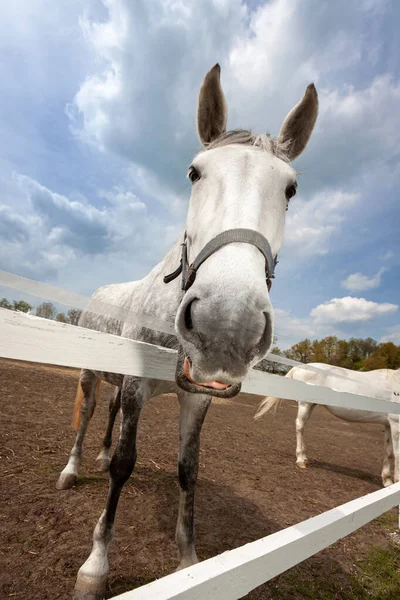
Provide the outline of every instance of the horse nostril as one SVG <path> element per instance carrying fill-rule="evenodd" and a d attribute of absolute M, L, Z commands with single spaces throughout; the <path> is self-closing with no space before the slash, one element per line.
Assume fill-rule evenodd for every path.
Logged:
<path fill-rule="evenodd" d="M 187 305 L 185 309 L 184 316 L 184 320 L 185 326 L 187 330 L 192 330 L 193 328 L 193 323 L 192 319 L 191 310 L 193 304 L 197 299 L 198 298 L 193 298 Z"/>

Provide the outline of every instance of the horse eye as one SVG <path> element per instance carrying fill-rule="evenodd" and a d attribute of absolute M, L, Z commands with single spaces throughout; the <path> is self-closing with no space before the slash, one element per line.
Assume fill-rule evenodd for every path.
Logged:
<path fill-rule="evenodd" d="M 200 175 L 197 170 L 193 167 L 191 167 L 191 168 L 189 171 L 188 176 L 192 184 L 195 182 L 200 179 Z"/>
<path fill-rule="evenodd" d="M 295 195 L 297 191 L 297 185 L 295 185 L 293 184 L 286 189 L 286 198 L 288 201 L 295 196 Z"/>

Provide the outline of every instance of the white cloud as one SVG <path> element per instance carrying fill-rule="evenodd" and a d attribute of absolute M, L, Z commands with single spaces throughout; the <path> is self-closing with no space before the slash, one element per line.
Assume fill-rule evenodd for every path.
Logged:
<path fill-rule="evenodd" d="M 339 87 L 320 89 L 320 112 L 313 144 L 310 151 L 305 156 L 305 165 L 307 169 L 318 161 L 317 177 L 326 182 L 335 181 L 352 181 L 360 188 L 361 182 L 365 185 L 372 180 L 376 181 L 379 173 L 380 185 L 383 179 L 386 186 L 398 176 L 400 133 L 400 117 L 397 110 L 400 100 L 400 82 L 389 74 L 376 76 L 370 84 L 361 89 L 346 85 Z"/>
<path fill-rule="evenodd" d="M 381 342 L 392 342 L 397 345 L 400 345 L 400 325 L 396 325 L 387 330 L 387 334 L 382 337 L 380 341 Z"/>
<path fill-rule="evenodd" d="M 195 114 L 198 89 L 205 72 L 218 60 L 222 66 L 222 80 L 229 106 L 229 127 L 252 127 L 255 131 L 277 133 L 284 116 L 301 97 L 307 84 L 314 79 L 320 95 L 320 113 L 310 145 L 298 162 L 301 172 L 299 198 L 294 201 L 289 212 L 282 258 L 288 253 L 293 267 L 297 258 L 327 254 L 345 229 L 345 222 L 357 202 L 362 199 L 366 176 L 377 179 L 389 162 L 394 160 L 400 146 L 399 81 L 389 75 L 373 76 L 360 86 L 341 85 L 343 69 L 357 67 L 362 57 L 363 63 L 372 66 L 380 57 L 380 46 L 365 38 L 365 27 L 375 26 L 387 8 L 381 3 L 377 13 L 375 3 L 367 0 L 348 6 L 344 12 L 336 3 L 328 3 L 323 11 L 315 11 L 314 3 L 297 0 L 270 0 L 252 12 L 242 1 L 166 2 L 159 0 L 139 6 L 127 0 L 107 0 L 107 14 L 97 20 L 87 15 L 81 19 L 82 30 L 96 60 L 68 109 L 72 129 L 77 136 L 105 152 L 111 152 L 129 160 L 133 177 L 145 195 L 149 193 L 170 209 L 171 216 L 182 221 L 185 211 L 185 169 L 198 147 L 195 135 Z"/>
<path fill-rule="evenodd" d="M 52 191 L 29 177 L 14 174 L 13 182 L 8 182 L 9 188 L 15 197 L 20 197 L 19 206 L 24 206 L 24 218 L 20 217 L 15 208 L 7 205 L 0 205 L 0 235 L 2 239 L 0 246 L 0 260 L 1 268 L 43 280 L 61 277 L 68 272 L 68 279 L 73 281 L 75 275 L 74 289 L 87 284 L 88 276 L 95 287 L 104 283 L 101 272 L 107 272 L 111 282 L 119 278 L 131 280 L 143 276 L 166 252 L 180 234 L 175 225 L 170 224 L 169 219 L 154 215 L 141 200 L 128 189 L 120 186 L 109 190 L 101 190 L 96 196 L 96 201 L 102 203 L 97 207 L 84 196 L 78 201 Z M 95 271 L 97 282 L 92 276 Z"/>
<path fill-rule="evenodd" d="M 275 309 L 275 334 L 277 338 L 277 344 L 282 350 L 290 347 L 297 342 L 306 338 L 311 339 L 320 339 L 330 335 L 334 336 L 343 337 L 343 333 L 338 327 L 337 323 L 321 321 L 309 315 L 306 317 L 297 317 L 290 312 L 280 309 Z"/>
<path fill-rule="evenodd" d="M 389 250 L 382 256 L 382 260 L 391 260 L 389 259 L 393 258 L 394 254 L 392 250 Z"/>
<path fill-rule="evenodd" d="M 180 194 L 173 189 L 164 184 L 160 181 L 152 170 L 134 164 L 128 170 L 130 178 L 138 187 L 145 196 L 154 199 L 167 209 L 170 214 L 175 220 L 182 221 L 180 224 L 183 230 L 188 203 L 190 195 L 190 185 L 187 178 L 181 187 Z"/>
<path fill-rule="evenodd" d="M 280 349 L 285 349 L 302 339 L 307 338 L 316 338 L 319 334 L 318 327 L 312 322 L 310 318 L 300 318 L 296 317 L 289 312 L 282 309 L 276 308 L 274 312 L 275 318 L 275 334 L 277 338 L 277 343 Z"/>
<path fill-rule="evenodd" d="M 334 298 L 312 309 L 309 316 L 303 317 L 297 317 L 290 312 L 279 308 L 275 308 L 275 334 L 277 338 L 277 345 L 283 350 L 290 347 L 298 341 L 307 338 L 312 339 L 319 339 L 332 335 L 341 338 L 349 336 L 349 327 L 359 326 L 369 322 L 368 328 L 370 328 L 372 319 L 393 315 L 399 309 L 395 304 L 370 302 L 362 298 L 345 297 L 340 299 Z M 391 341 L 400 345 L 400 324 L 387 329 L 387 333 L 381 338 L 382 342 Z M 364 337 L 371 335 L 368 330 L 361 330 Z M 359 335 L 360 328 L 355 335 Z"/>
<path fill-rule="evenodd" d="M 75 133 L 99 148 L 109 150 L 154 172 L 163 184 L 178 190 L 185 181 L 186 167 L 199 146 L 195 137 L 195 115 L 197 95 L 202 76 L 220 58 L 227 57 L 234 37 L 246 28 L 247 7 L 238 0 L 227 2 L 208 0 L 201 2 L 164 2 L 160 0 L 139 5 L 128 0 L 108 0 L 107 5 L 109 19 L 96 21 L 87 17 L 81 20 L 85 36 L 97 60 L 98 69 L 85 79 L 68 111 Z"/>
<path fill-rule="evenodd" d="M 352 292 L 357 292 L 364 291 L 377 288 L 381 285 L 383 273 L 389 269 L 383 267 L 373 276 L 369 277 L 359 272 L 349 275 L 346 279 L 341 282 L 342 287 Z"/>
<path fill-rule="evenodd" d="M 307 84 L 314 79 L 320 92 L 320 114 L 310 148 L 300 160 L 303 171 L 311 172 L 306 185 L 315 190 L 325 186 L 342 189 L 349 179 L 359 180 L 362 174 L 374 172 L 397 155 L 400 142 L 400 118 L 399 114 L 400 84 L 388 75 L 379 76 L 363 88 L 337 86 L 334 82 L 343 69 L 357 65 L 361 60 L 375 62 L 380 50 L 379 45 L 371 55 L 371 40 L 366 37 L 364 28 L 375 23 L 385 11 L 383 4 L 377 14 L 375 5 L 368 0 L 348 5 L 345 12 L 335 3 L 327 3 L 323 11 L 316 11 L 314 3 L 297 0 L 271 0 L 252 12 L 239 0 L 210 0 L 166 3 L 159 0 L 141 5 L 127 0 L 107 0 L 108 17 L 100 21 L 87 17 L 81 20 L 83 31 L 97 61 L 97 66 L 81 85 L 68 111 L 75 133 L 100 148 L 112 151 L 154 172 L 163 183 L 178 190 L 184 180 L 184 171 L 197 147 L 194 124 L 197 92 L 204 73 L 217 61 L 221 61 L 223 85 L 227 93 L 231 127 L 251 127 L 260 132 L 270 130 L 276 134 L 285 115 L 301 97 Z M 323 85 L 319 85 L 320 73 L 324 74 Z"/>
<path fill-rule="evenodd" d="M 334 324 L 343 323 L 353 323 L 367 321 L 377 317 L 391 315 L 397 311 L 398 306 L 390 303 L 378 303 L 367 300 L 363 298 L 347 297 L 341 298 L 334 298 L 324 303 L 319 305 L 312 310 L 310 314 L 316 323 L 330 323 Z"/>
<path fill-rule="evenodd" d="M 145 236 L 157 223 L 148 212 L 146 205 L 131 192 L 120 187 L 98 193 L 97 199 L 103 200 L 103 205 L 99 207 L 91 203 L 85 198 L 80 201 L 72 200 L 49 189 L 33 179 L 19 175 L 17 179 L 22 187 L 27 192 L 34 214 L 41 219 L 41 224 L 47 235 L 49 243 L 70 246 L 81 253 L 92 254 L 102 254 L 106 252 L 119 252 L 140 246 L 145 240 Z"/>
<path fill-rule="evenodd" d="M 314 195 L 312 199 L 306 202 L 300 197 L 295 199 L 290 205 L 287 219 L 283 252 L 287 252 L 289 256 L 301 257 L 318 254 L 323 255 L 327 253 L 330 247 L 331 238 L 340 232 L 342 223 L 346 220 L 347 214 L 360 198 L 359 194 L 332 190 L 327 190 Z"/>
<path fill-rule="evenodd" d="M 0 215 L 0 261 L 10 269 L 42 279 L 58 276 L 67 287 L 86 286 L 143 276 L 178 234 L 184 221 L 187 198 L 186 168 L 198 147 L 195 132 L 195 113 L 198 88 L 205 72 L 218 60 L 222 66 L 222 81 L 229 104 L 229 127 L 252 127 L 255 131 L 276 133 L 285 115 L 300 98 L 307 84 L 314 79 L 320 95 L 320 113 L 312 140 L 296 166 L 303 173 L 298 196 L 290 207 L 284 253 L 288 250 L 286 263 L 298 269 L 297 257 L 303 261 L 301 274 L 307 271 L 307 258 L 317 255 L 335 259 L 335 242 L 342 252 L 354 230 L 348 225 L 351 213 L 365 216 L 371 206 L 389 200 L 384 190 L 398 173 L 400 140 L 399 77 L 385 72 L 387 44 L 395 44 L 395 35 L 381 44 L 384 28 L 381 21 L 390 5 L 382 0 L 363 0 L 343 6 L 335 2 L 324 2 L 324 10 L 316 10 L 314 0 L 268 0 L 251 13 L 250 8 L 261 3 L 230 0 L 132 2 L 128 0 L 72 0 L 63 4 L 39 0 L 39 10 L 25 0 L 3 3 L 0 36 L 6 51 L 9 77 L 4 86 L 9 100 L 3 125 L 3 155 L 18 172 L 39 174 L 19 188 L 4 190 L 0 163 L 1 204 Z M 315 318 L 297 319 L 288 312 L 276 318 L 278 328 L 285 322 L 299 337 L 324 335 L 330 325 Z M 301 310 L 316 288 L 310 276 L 305 298 L 296 298 L 296 310 Z M 68 123 L 79 140 L 91 143 L 91 148 L 67 138 Z M 371 181 L 379 183 L 379 202 L 372 202 Z M 359 238 L 371 240 L 364 221 Z M 387 248 L 387 239 L 375 248 L 375 255 Z M 292 302 L 293 292 L 289 283 L 285 302 Z M 375 220 L 369 225 L 378 233 Z M 68 101 L 67 116 L 62 110 Z"/>

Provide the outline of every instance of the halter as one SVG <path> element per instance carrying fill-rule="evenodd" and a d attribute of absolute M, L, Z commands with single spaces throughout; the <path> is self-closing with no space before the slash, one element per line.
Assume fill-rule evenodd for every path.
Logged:
<path fill-rule="evenodd" d="M 186 292 L 194 283 L 198 269 L 204 262 L 218 250 L 224 246 L 231 243 L 246 243 L 255 246 L 264 255 L 266 266 L 266 281 L 269 292 L 272 285 L 272 279 L 275 277 L 274 272 L 277 262 L 277 256 L 273 259 L 271 248 L 269 242 L 263 235 L 256 231 L 249 229 L 237 228 L 227 230 L 219 234 L 208 242 L 200 252 L 191 265 L 188 264 L 187 253 L 187 235 L 185 231 L 182 247 L 180 264 L 176 270 L 163 278 L 164 283 L 168 284 L 182 274 L 182 280 L 181 289 Z"/>

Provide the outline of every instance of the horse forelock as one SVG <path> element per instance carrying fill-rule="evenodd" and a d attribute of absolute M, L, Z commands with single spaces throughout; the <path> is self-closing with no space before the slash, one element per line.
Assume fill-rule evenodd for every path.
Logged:
<path fill-rule="evenodd" d="M 263 134 L 253 134 L 250 130 L 240 129 L 236 129 L 225 132 L 220 136 L 205 146 L 205 150 L 209 150 L 235 144 L 257 147 L 266 152 L 269 152 L 288 163 L 290 162 L 287 153 L 290 146 L 290 141 L 283 144 L 279 142 L 277 138 L 271 137 L 269 133 Z"/>

